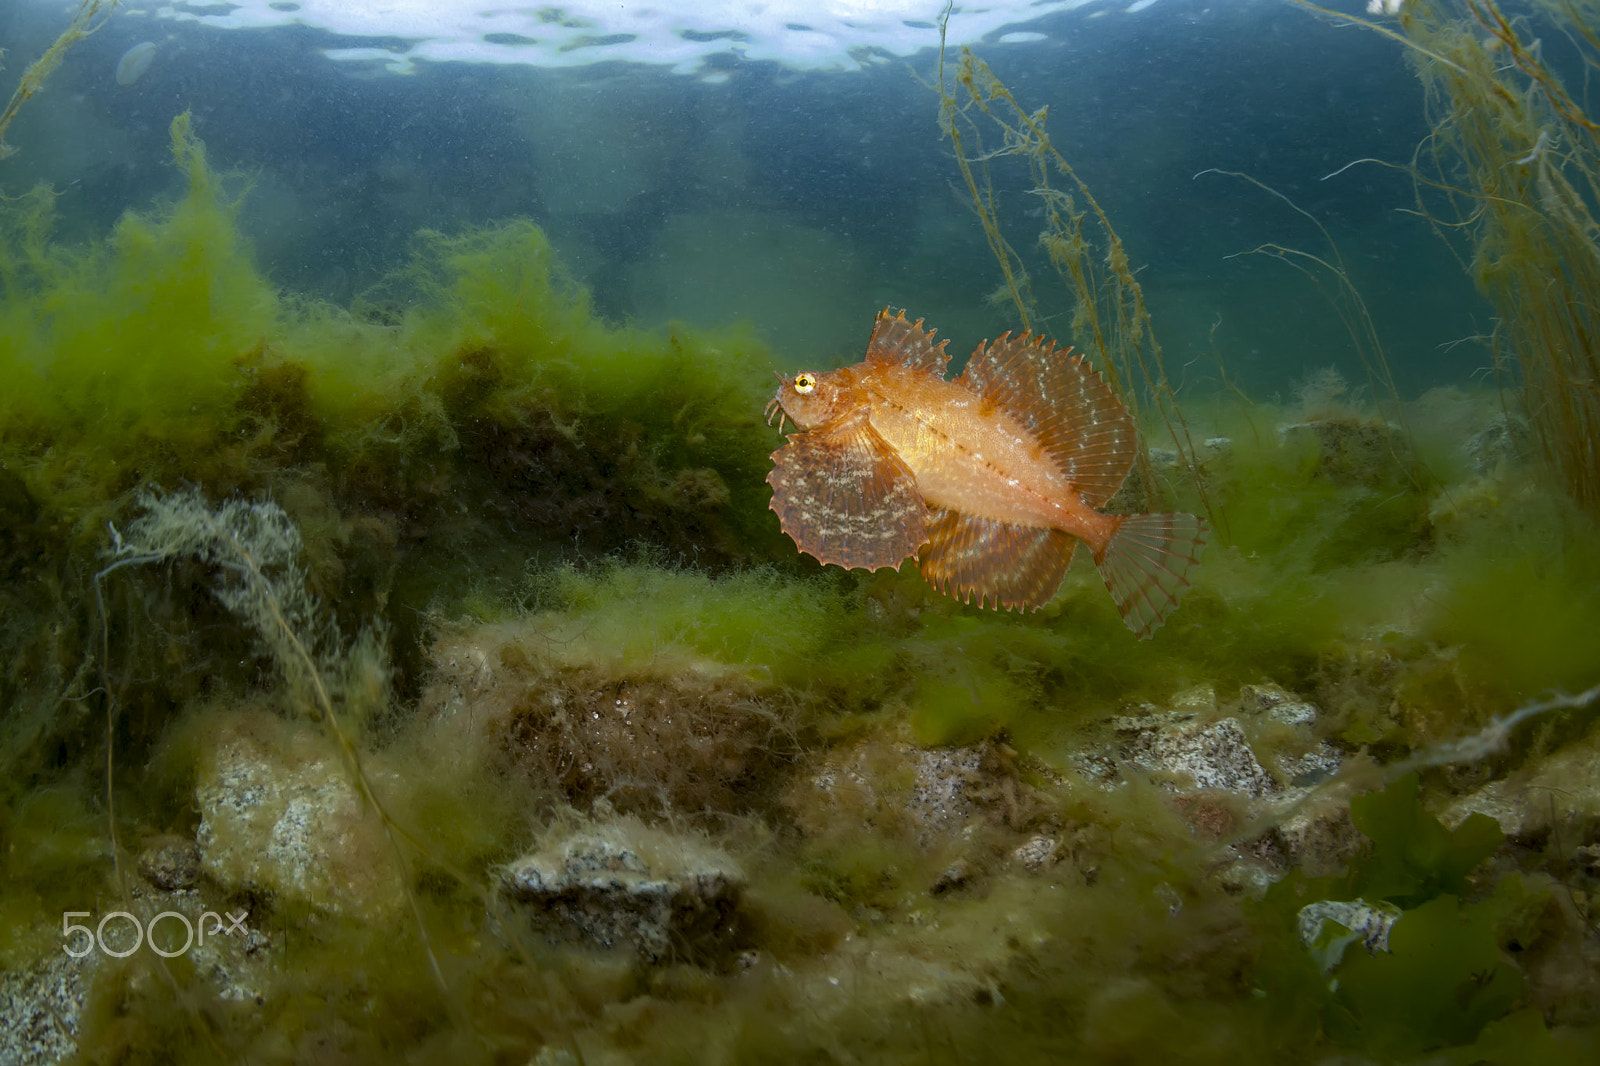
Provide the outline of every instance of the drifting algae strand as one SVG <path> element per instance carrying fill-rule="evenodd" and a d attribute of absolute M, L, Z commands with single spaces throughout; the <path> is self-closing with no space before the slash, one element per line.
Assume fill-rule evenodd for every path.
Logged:
<path fill-rule="evenodd" d="M 116 8 L 118 0 L 83 0 L 70 25 L 40 58 L 27 68 L 4 111 L 0 113 L 0 159 L 10 156 L 17 150 L 3 141 L 5 132 L 23 104 L 42 89 L 46 78 L 58 67 L 68 48 L 100 27 Z"/>
<path fill-rule="evenodd" d="M 1193 483 L 1203 509 L 1210 513 L 1211 506 L 1188 429 L 1164 365 L 1163 355 L 1126 247 L 1097 199 L 1047 133 L 1048 106 L 1028 112 L 987 64 L 963 47 L 947 82 L 943 34 L 952 10 L 948 6 L 941 22 L 941 47 L 936 89 L 940 97 L 939 127 L 952 146 L 956 162 L 1005 281 L 1001 291 L 1008 295 L 1023 328 L 1043 332 L 1036 295 L 1022 256 L 1001 230 L 991 169 L 1010 157 L 1021 157 L 1029 172 L 1029 192 L 1042 207 L 1045 224 L 1037 239 L 1063 287 L 1072 295 L 1071 335 L 1088 352 L 1137 422 L 1139 415 L 1139 381 L 1154 401 L 1188 479 Z M 1134 459 L 1135 480 L 1147 505 L 1154 504 L 1157 486 L 1147 449 L 1140 446 Z M 984 134 L 1001 138 L 998 148 L 985 145 Z"/>
<path fill-rule="evenodd" d="M 1600 195 L 1600 127 L 1545 60 L 1539 40 L 1530 34 L 1528 18 L 1510 19 L 1494 0 L 1415 0 L 1368 11 L 1395 17 L 1399 29 L 1334 12 L 1300 0 L 1301 5 L 1330 17 L 1353 22 L 1403 43 L 1423 88 L 1433 129 L 1406 167 L 1415 182 L 1418 211 L 1453 250 L 1498 314 L 1489 342 L 1497 369 L 1507 380 L 1520 375 L 1521 399 L 1548 466 L 1569 494 L 1590 514 L 1600 513 L 1600 349 L 1596 342 L 1596 308 L 1600 308 L 1600 227 L 1592 209 Z M 1585 67 L 1592 69 L 1600 55 L 1592 2 L 1536 4 L 1539 16 L 1568 41 Z"/>

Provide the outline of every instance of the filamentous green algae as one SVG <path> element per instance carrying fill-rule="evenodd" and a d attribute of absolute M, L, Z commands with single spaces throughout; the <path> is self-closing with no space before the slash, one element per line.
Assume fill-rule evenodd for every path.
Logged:
<path fill-rule="evenodd" d="M 1560 699 L 1507 732 L 1495 723 L 1553 690 L 1600 684 L 1587 636 L 1600 622 L 1596 529 L 1511 448 L 1467 453 L 1453 426 L 1491 427 L 1493 398 L 1442 392 L 1410 412 L 1410 436 L 1359 404 L 1190 404 L 1219 533 L 1184 610 L 1148 643 L 1127 634 L 1087 564 L 1036 614 L 989 613 L 934 594 L 913 572 L 842 572 L 801 559 L 777 529 L 763 481 L 778 435 L 760 422 L 775 359 L 747 332 L 647 331 L 603 322 L 531 221 L 416 236 L 409 263 L 344 308 L 283 292 L 254 265 L 236 220 L 248 183 L 212 170 L 185 116 L 171 128 L 182 192 L 83 248 L 54 241 L 48 193 L 6 204 L 0 231 L 0 573 L 0 751 L 0 938 L 15 1062 L 448 1057 L 464 1062 L 1031 1061 L 1590 1061 L 1596 1052 L 1592 918 L 1600 805 L 1589 703 Z M 171 912 L 140 950 L 63 952 L 63 912 L 93 932 L 114 911 L 107 947 Z M 1372 942 L 1305 915 L 1391 923 Z M 209 931 L 204 945 L 182 950 L 182 918 Z M 1185 480 L 1151 466 L 1182 505 Z"/>

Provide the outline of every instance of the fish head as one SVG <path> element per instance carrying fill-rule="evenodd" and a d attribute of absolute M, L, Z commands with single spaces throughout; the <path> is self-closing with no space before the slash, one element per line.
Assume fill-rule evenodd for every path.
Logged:
<path fill-rule="evenodd" d="M 775 412 L 779 410 L 802 430 L 807 430 L 823 424 L 844 413 L 850 402 L 842 383 L 836 379 L 840 371 L 824 373 L 802 371 L 789 378 L 779 374 L 780 387 L 765 409 L 769 425 Z M 783 423 L 780 417 L 780 432 Z"/>

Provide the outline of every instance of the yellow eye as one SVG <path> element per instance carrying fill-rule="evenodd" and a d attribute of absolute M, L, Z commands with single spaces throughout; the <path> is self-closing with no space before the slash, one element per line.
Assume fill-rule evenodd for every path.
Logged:
<path fill-rule="evenodd" d="M 796 392 L 803 395 L 811 393 L 815 388 L 817 380 L 814 374 L 807 372 L 802 372 L 795 377 L 794 382 L 794 388 Z"/>

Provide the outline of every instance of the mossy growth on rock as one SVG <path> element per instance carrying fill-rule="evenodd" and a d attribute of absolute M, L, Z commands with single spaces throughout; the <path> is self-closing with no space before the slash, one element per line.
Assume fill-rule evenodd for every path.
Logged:
<path fill-rule="evenodd" d="M 426 670 L 421 625 L 428 607 L 467 588 L 514 589 L 527 566 L 645 546 L 711 568 L 785 557 L 764 506 L 766 440 L 759 431 L 766 352 L 746 329 L 705 336 L 677 328 L 652 332 L 600 322 L 536 225 L 521 220 L 457 236 L 419 234 L 411 261 L 349 310 L 282 293 L 258 271 L 235 221 L 246 184 L 212 169 L 185 113 L 172 123 L 173 158 L 185 185 L 169 207 L 126 214 L 108 239 L 79 247 L 52 242 L 54 197 L 45 189 L 0 206 L 0 476 L 0 549 L 8 578 L 0 592 L 8 670 L 0 684 L 17 742 L 3 758 L 24 765 L 54 744 L 77 750 L 91 742 L 44 706 L 63 695 L 76 700 L 101 683 L 85 654 L 101 624 L 92 582 L 109 523 L 130 520 L 138 486 L 200 486 L 210 500 L 271 498 L 300 530 L 309 584 L 349 633 L 379 618 L 393 634 L 398 687 L 414 696 Z M 110 581 L 98 592 L 120 662 L 163 661 L 159 673 L 122 671 L 123 726 L 137 747 L 160 731 L 163 707 L 253 682 L 260 659 L 220 635 L 202 573 L 183 561 L 173 583 Z"/>
<path fill-rule="evenodd" d="M 810 582 L 782 578 L 770 570 L 750 570 L 713 579 L 702 573 L 612 562 L 587 574 L 564 568 L 540 577 L 534 597 L 540 608 L 489 624 L 449 626 L 431 650 L 437 668 L 418 708 L 441 744 L 473 751 L 520 774 L 556 801 L 585 811 L 602 802 L 608 810 L 713 819 L 743 815 L 771 800 L 765 794 L 798 748 L 802 701 L 781 682 L 804 682 L 805 664 L 830 646 L 846 614 L 842 601 Z"/>
<path fill-rule="evenodd" d="M 764 480 L 778 433 L 760 423 L 773 359 L 747 329 L 649 331 L 602 321 L 532 221 L 416 236 L 408 261 L 346 308 L 281 293 L 254 265 L 234 222 L 243 186 L 212 170 L 186 119 L 172 134 L 184 190 L 168 208 L 129 214 L 105 240 L 82 248 L 52 242 L 47 194 L 0 206 L 0 749 L 0 957 L 24 987 L 53 972 L 62 912 L 248 911 L 249 947 L 213 960 L 103 959 L 69 977 L 84 1060 L 649 1061 L 1298 1061 L 1309 1055 L 1504 1057 L 1511 1046 L 1591 1050 L 1600 1021 L 1575 974 L 1591 974 L 1594 820 L 1575 807 L 1500 842 L 1478 820 L 1445 831 L 1428 813 L 1538 757 L 1528 796 L 1586 765 L 1583 711 L 1540 718 L 1469 768 L 1433 766 L 1405 789 L 1346 803 L 1343 778 L 1472 733 L 1545 689 L 1593 685 L 1600 537 L 1509 455 L 1488 465 L 1456 451 L 1491 418 L 1492 398 L 1437 399 L 1402 425 L 1356 404 L 1194 408 L 1216 533 L 1184 606 L 1150 642 L 1130 637 L 1085 558 L 1038 613 L 987 612 L 933 593 L 910 566 L 870 574 L 817 567 L 777 530 Z M 1389 956 L 1346 955 L 1336 994 L 1289 920 L 1306 902 L 1362 892 L 1404 909 Z M 1316 878 L 1274 867 L 1273 822 L 1310 790 L 1327 834 L 1367 832 L 1370 857 L 1330 846 Z M 1160 461 L 1144 489 L 1203 507 Z M 194 866 L 139 862 L 157 843 Z"/>

